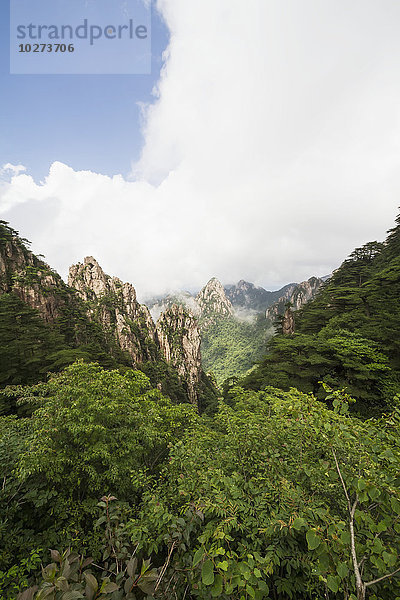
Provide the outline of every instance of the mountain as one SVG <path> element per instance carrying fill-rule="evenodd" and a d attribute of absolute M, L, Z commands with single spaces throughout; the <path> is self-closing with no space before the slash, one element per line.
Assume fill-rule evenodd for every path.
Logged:
<path fill-rule="evenodd" d="M 274 304 L 269 307 L 266 311 L 266 319 L 270 321 L 273 324 L 279 316 L 284 314 L 287 306 L 289 304 L 292 311 L 297 311 L 314 298 L 321 288 L 324 283 L 322 278 L 312 277 L 298 284 L 291 284 L 285 287 L 285 291 Z"/>
<path fill-rule="evenodd" d="M 235 309 L 245 309 L 256 313 L 263 312 L 269 307 L 276 302 L 283 296 L 296 284 L 288 284 L 279 290 L 270 292 L 264 289 L 244 280 L 240 280 L 238 283 L 224 286 L 225 292 L 227 297 Z"/>
<path fill-rule="evenodd" d="M 180 291 L 160 297 L 148 300 L 146 303 L 149 307 L 153 318 L 157 319 L 161 313 L 175 305 L 183 306 L 199 320 L 202 329 L 206 328 L 217 319 L 232 316 L 234 312 L 233 306 L 225 294 L 225 290 L 221 283 L 217 278 L 213 277 L 209 281 L 200 291 L 196 296 L 184 291 Z"/>
<path fill-rule="evenodd" d="M 265 354 L 267 342 L 275 333 L 274 325 L 277 317 L 283 315 L 287 303 L 291 302 L 294 308 L 298 309 L 311 299 L 318 292 L 323 280 L 315 277 L 299 284 L 289 284 L 274 292 L 270 292 L 243 280 L 234 285 L 223 286 L 217 278 L 213 277 L 202 289 L 196 297 L 187 292 L 178 292 L 150 301 L 151 311 L 153 318 L 158 317 L 162 311 L 167 311 L 175 305 L 183 306 L 198 320 L 201 334 L 201 348 L 202 364 L 205 371 L 213 374 L 218 384 L 222 384 L 226 378 L 243 375 Z M 269 307 L 266 314 L 265 307 Z"/>
<path fill-rule="evenodd" d="M 115 339 L 119 347 L 130 356 L 133 365 L 156 359 L 158 347 L 156 327 L 147 307 L 137 302 L 135 288 L 129 283 L 124 283 L 117 278 L 106 275 L 96 260 L 92 257 L 86 257 L 83 264 L 79 263 L 70 267 L 68 281 L 69 287 L 75 290 L 87 308 L 88 317 L 100 323 L 107 336 Z"/>
<path fill-rule="evenodd" d="M 156 321 L 162 313 L 174 305 L 183 306 L 194 315 L 198 317 L 200 312 L 195 297 L 187 291 L 178 291 L 177 292 L 158 297 L 146 299 L 145 303 L 148 307 L 153 318 Z"/>
<path fill-rule="evenodd" d="M 134 367 L 142 370 L 149 376 L 151 381 L 176 401 L 189 401 L 197 406 L 203 391 L 213 401 L 212 387 L 201 370 L 200 335 L 197 321 L 187 310 L 176 306 L 166 311 L 155 324 L 147 307 L 138 303 L 134 286 L 104 273 L 94 257 L 86 257 L 82 263 L 71 266 L 67 286 L 56 272 L 28 249 L 27 244 L 6 222 L 0 222 L 0 384 L 32 383 L 41 379 L 47 372 L 59 370 L 78 359 L 98 362 L 107 368 Z"/>
<path fill-rule="evenodd" d="M 234 312 L 233 307 L 226 295 L 223 287 L 221 283 L 217 278 L 213 277 L 204 287 L 199 293 L 196 298 L 196 302 L 199 308 L 201 327 L 204 329 L 212 323 L 221 318 L 233 317 Z"/>

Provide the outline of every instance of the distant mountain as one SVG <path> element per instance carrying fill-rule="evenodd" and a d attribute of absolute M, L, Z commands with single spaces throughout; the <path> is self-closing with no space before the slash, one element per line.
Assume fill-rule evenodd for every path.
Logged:
<path fill-rule="evenodd" d="M 203 329 L 218 319 L 223 318 L 232 317 L 234 313 L 233 307 L 226 295 L 223 287 L 220 281 L 214 276 L 199 293 L 196 298 L 196 302 L 199 308 L 200 316 L 200 322 Z"/>
<path fill-rule="evenodd" d="M 271 306 L 276 302 L 290 290 L 293 290 L 297 284 L 291 283 L 276 291 L 268 291 L 261 287 L 256 286 L 252 283 L 248 282 L 244 280 L 240 280 L 238 283 L 224 286 L 225 292 L 227 297 L 230 301 L 235 309 L 245 309 L 255 313 L 264 312 L 267 308 Z"/>
<path fill-rule="evenodd" d="M 224 288 L 221 283 L 217 278 L 213 277 L 209 281 L 200 291 L 196 296 L 184 291 L 180 291 L 163 296 L 158 298 L 147 300 L 146 304 L 149 308 L 154 319 L 157 319 L 161 313 L 175 305 L 179 306 L 183 306 L 195 316 L 198 320 L 202 329 L 206 328 L 209 324 L 220 318 L 230 317 L 234 315 L 234 310 L 232 305 L 225 293 Z"/>
<path fill-rule="evenodd" d="M 178 292 L 146 302 L 154 319 L 159 318 L 160 313 L 182 306 L 198 320 L 201 336 L 201 351 L 203 368 L 208 372 L 212 372 L 220 385 L 227 377 L 245 374 L 265 353 L 267 341 L 276 333 L 274 326 L 277 316 L 284 313 L 286 304 L 290 302 L 294 311 L 300 308 L 314 296 L 322 284 L 323 280 L 315 277 L 299 284 L 291 283 L 278 290 L 272 292 L 241 279 L 237 284 L 223 286 L 217 278 L 213 277 L 202 289 L 196 297 L 187 292 Z"/>

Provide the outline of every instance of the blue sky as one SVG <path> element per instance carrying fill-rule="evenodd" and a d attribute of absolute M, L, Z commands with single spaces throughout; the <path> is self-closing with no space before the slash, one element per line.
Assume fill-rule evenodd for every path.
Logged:
<path fill-rule="evenodd" d="M 67 75 L 9 75 L 9 1 L 3 0 L 0 4 L 0 165 L 7 163 L 23 164 L 36 181 L 43 179 L 54 161 L 60 161 L 78 170 L 90 170 L 109 175 L 130 173 L 131 162 L 138 159 L 143 141 L 140 131 L 140 102 L 152 102 L 151 90 L 158 79 L 162 62 L 162 53 L 168 43 L 168 30 L 158 14 L 153 9 L 152 30 L 152 75 Z"/>

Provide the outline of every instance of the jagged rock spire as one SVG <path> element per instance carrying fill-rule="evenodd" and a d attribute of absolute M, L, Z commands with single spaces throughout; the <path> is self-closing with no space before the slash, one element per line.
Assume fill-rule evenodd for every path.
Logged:
<path fill-rule="evenodd" d="M 70 267 L 68 281 L 69 286 L 75 289 L 83 301 L 95 303 L 89 311 L 94 318 L 100 321 L 101 325 L 115 335 L 117 341 L 122 350 L 126 352 L 131 356 L 134 365 L 155 358 L 153 345 L 157 346 L 157 340 L 156 327 L 146 306 L 137 303 L 135 288 L 129 283 L 123 283 L 119 278 L 107 276 L 94 257 L 86 257 L 83 263 L 78 263 Z M 145 340 L 149 340 L 154 344 L 150 345 Z"/>
<path fill-rule="evenodd" d="M 177 370 L 178 374 L 186 383 L 189 399 L 191 403 L 197 406 L 198 402 L 198 396 L 201 373 L 201 357 L 200 348 L 201 340 L 199 328 L 197 320 L 194 315 L 181 305 L 174 304 L 163 313 L 160 316 L 157 322 L 157 332 L 161 350 L 167 362 L 171 363 Z"/>
<path fill-rule="evenodd" d="M 221 283 L 217 278 L 213 277 L 199 293 L 196 300 L 201 312 L 201 322 L 203 327 L 208 325 L 220 317 L 228 317 L 233 315 L 234 311 L 231 303 L 226 296 L 225 291 Z"/>

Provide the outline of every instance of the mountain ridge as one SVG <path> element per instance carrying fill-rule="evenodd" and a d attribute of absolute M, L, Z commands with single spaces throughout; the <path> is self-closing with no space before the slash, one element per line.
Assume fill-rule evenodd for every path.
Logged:
<path fill-rule="evenodd" d="M 9 329 L 1 331 L 7 349 L 6 340 L 15 328 L 18 321 L 18 312 L 24 314 L 27 330 L 40 331 L 41 339 L 29 341 L 30 346 L 40 350 L 40 369 L 62 368 L 77 359 L 96 360 L 108 367 L 122 365 L 146 370 L 155 376 L 154 384 L 166 385 L 171 389 L 170 380 L 178 380 L 172 385 L 182 399 L 185 394 L 188 401 L 198 406 L 200 385 L 205 380 L 201 365 L 200 338 L 197 320 L 185 309 L 175 308 L 155 323 L 148 309 L 137 301 L 135 288 L 129 283 L 123 283 L 120 279 L 106 275 L 94 257 L 86 257 L 83 262 L 71 266 L 67 285 L 59 275 L 27 248 L 27 243 L 5 222 L 0 222 L 0 312 L 7 321 Z M 12 359 L 4 355 L 2 364 L 10 364 L 10 368 L 0 375 L 0 381 L 12 383 Z M 23 361 L 23 349 L 16 339 L 10 338 L 15 348 L 15 357 L 20 356 Z M 32 370 L 30 382 L 36 378 Z M 164 362 L 167 366 L 154 368 Z M 165 378 L 160 382 L 160 372 Z"/>

